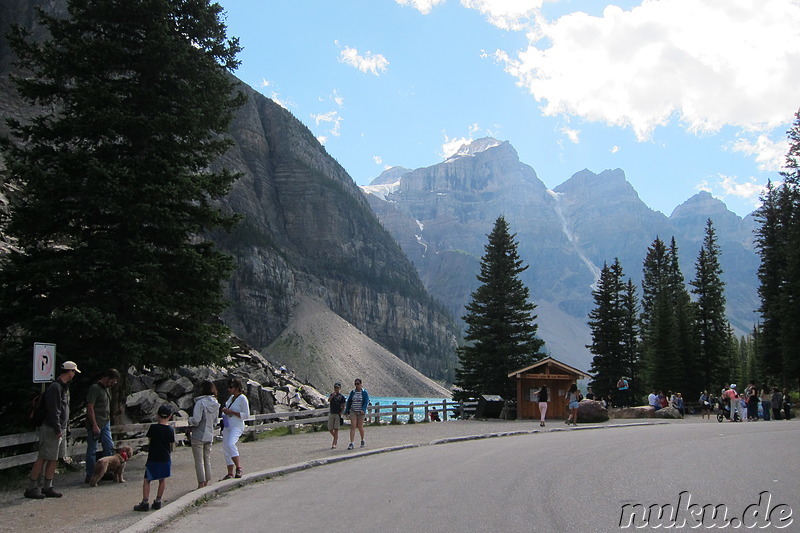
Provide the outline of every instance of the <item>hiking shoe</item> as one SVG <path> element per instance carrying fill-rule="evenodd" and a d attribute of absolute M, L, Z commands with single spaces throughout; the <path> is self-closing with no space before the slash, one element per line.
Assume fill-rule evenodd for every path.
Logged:
<path fill-rule="evenodd" d="M 349 444 L 347 449 L 349 450 L 353 450 L 354 449 L 354 445 L 355 444 L 351 443 Z"/>
<path fill-rule="evenodd" d="M 134 506 L 134 511 L 138 511 L 145 512 L 150 510 L 150 506 L 148 502 L 142 502 Z"/>
<path fill-rule="evenodd" d="M 363 439 L 360 444 L 361 449 L 362 448 L 365 447 L 365 442 Z"/>
<path fill-rule="evenodd" d="M 46 497 L 51 498 L 58 498 L 62 497 L 62 493 L 60 493 L 56 491 L 51 487 L 42 490 L 42 494 Z"/>
<path fill-rule="evenodd" d="M 151 506 L 152 511 L 153 510 L 157 510 L 161 509 L 162 503 L 160 500 L 155 500 Z"/>
<path fill-rule="evenodd" d="M 25 498 L 38 499 L 44 499 L 45 496 L 38 487 L 36 488 L 30 488 L 25 490 L 24 495 Z"/>

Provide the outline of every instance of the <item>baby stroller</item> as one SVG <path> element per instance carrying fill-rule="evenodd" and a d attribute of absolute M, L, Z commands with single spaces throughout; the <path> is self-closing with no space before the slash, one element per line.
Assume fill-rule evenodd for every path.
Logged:
<path fill-rule="evenodd" d="M 730 407 L 730 403 L 728 399 L 719 399 L 717 418 L 718 422 L 722 422 L 727 419 L 730 420 L 730 416 L 731 411 Z M 739 413 L 741 409 L 734 414 L 734 421 L 737 422 L 741 421 Z"/>

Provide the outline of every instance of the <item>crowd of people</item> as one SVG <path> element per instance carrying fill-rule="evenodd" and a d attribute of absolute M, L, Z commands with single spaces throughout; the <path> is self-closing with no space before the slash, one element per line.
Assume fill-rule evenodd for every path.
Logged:
<path fill-rule="evenodd" d="M 792 416 L 793 401 L 787 389 L 780 390 L 776 387 L 771 387 L 766 384 L 759 388 L 751 381 L 746 388 L 740 393 L 735 382 L 723 388 L 719 396 L 704 390 L 699 399 L 702 418 L 710 418 L 715 409 L 731 422 L 765 420 L 789 420 Z"/>
<path fill-rule="evenodd" d="M 212 477 L 212 447 L 215 429 L 221 426 L 223 455 L 228 473 L 219 481 L 243 477 L 243 469 L 237 444 L 245 428 L 245 420 L 250 417 L 249 403 L 241 379 L 233 378 L 227 381 L 227 398 L 224 403 L 220 403 L 216 386 L 211 380 L 202 382 L 189 420 L 187 434 L 191 443 L 198 488 L 207 487 Z M 38 429 L 39 451 L 29 476 L 29 481 L 23 496 L 33 499 L 56 498 L 63 496 L 53 486 L 58 461 L 66 456 L 66 438 L 70 415 L 69 411 L 70 397 L 68 384 L 81 372 L 75 362 L 67 361 L 62 364 L 58 377 L 46 389 L 42 398 L 43 421 Z M 137 512 L 161 509 L 167 479 L 172 473 L 171 455 L 176 443 L 175 431 L 170 422 L 174 413 L 169 404 L 163 404 L 157 410 L 157 421 L 147 429 L 149 444 L 142 489 L 142 500 L 132 508 Z M 120 373 L 115 369 L 106 369 L 89 389 L 87 396 L 87 416 L 86 483 L 96 486 L 96 464 L 116 452 L 111 431 L 111 390 L 120 381 Z M 332 449 L 336 448 L 343 415 L 350 418 L 350 442 L 347 450 L 355 449 L 355 433 L 359 432 L 361 448 L 366 446 L 364 424 L 366 408 L 370 403 L 369 396 L 360 379 L 356 379 L 347 399 L 341 393 L 341 383 L 334 383 L 334 391 L 329 397 L 328 429 L 333 437 Z M 150 486 L 153 481 L 158 481 L 156 496 L 150 504 Z"/>

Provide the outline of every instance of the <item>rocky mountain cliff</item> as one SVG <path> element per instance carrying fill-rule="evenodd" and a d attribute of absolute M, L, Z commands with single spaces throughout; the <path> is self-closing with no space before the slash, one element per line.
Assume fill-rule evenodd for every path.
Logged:
<path fill-rule="evenodd" d="M 223 203 L 225 208 L 243 215 L 243 222 L 230 234 L 219 233 L 211 236 L 220 247 L 234 255 L 237 267 L 226 289 L 231 305 L 223 318 L 237 335 L 271 359 L 267 346 L 289 325 L 296 303 L 308 294 L 353 326 L 356 333 L 368 335 L 376 344 L 430 377 L 441 380 L 452 379 L 457 328 L 451 316 L 427 294 L 412 264 L 372 213 L 365 198 L 346 171 L 323 149 L 311 132 L 283 108 L 243 84 L 248 103 L 237 113 L 231 132 L 236 145 L 216 163 L 243 174 Z M 4 32 L 11 21 L 30 27 L 34 4 L 50 12 L 63 12 L 64 0 L 4 0 L 0 9 L 0 29 Z M 24 108 L 8 82 L 10 50 L 4 41 L 0 39 L 0 109 L 12 116 L 25 115 Z M 303 372 L 289 359 L 280 361 Z"/>
<path fill-rule="evenodd" d="M 590 340 L 586 317 L 593 304 L 591 292 L 602 265 L 619 257 L 627 276 L 639 284 L 645 251 L 657 235 L 666 241 L 675 236 L 686 281 L 694 278 L 694 264 L 703 238 L 706 219 L 713 219 L 722 253 L 720 260 L 727 285 L 728 317 L 739 331 L 750 331 L 755 320 L 758 259 L 752 245 L 753 217 L 740 218 L 708 193 L 700 192 L 678 207 L 670 217 L 646 207 L 620 168 L 596 174 L 584 169 L 551 191 L 546 188 L 531 167 L 521 162 L 511 144 L 490 138 L 475 141 L 439 165 L 413 170 L 388 170 L 363 189 L 374 211 L 415 265 L 430 293 L 442 301 L 455 316 L 461 317 L 475 287 L 480 258 L 496 216 L 504 215 L 517 239 L 520 256 L 530 267 L 522 276 L 537 306 L 539 332 L 553 356 L 586 370 L 592 358 L 585 346 Z"/>

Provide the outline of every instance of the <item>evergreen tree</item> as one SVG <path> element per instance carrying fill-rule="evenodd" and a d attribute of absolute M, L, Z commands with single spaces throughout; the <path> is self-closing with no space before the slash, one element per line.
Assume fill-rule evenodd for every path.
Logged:
<path fill-rule="evenodd" d="M 633 378 L 638 372 L 638 305 L 636 300 L 635 289 L 631 281 L 626 285 L 623 281 L 623 269 L 617 257 L 611 266 L 605 264 L 600 274 L 596 289 L 592 291 L 595 306 L 589 314 L 589 324 L 592 336 L 592 344 L 587 346 L 594 355 L 591 367 L 594 378 L 591 384 L 594 392 L 601 397 L 616 392 L 616 383 L 623 376 L 629 378 L 629 385 L 633 383 Z"/>
<path fill-rule="evenodd" d="M 646 380 L 648 388 L 666 391 L 678 388 L 683 381 L 682 359 L 678 351 L 678 345 L 676 341 L 677 321 L 674 307 L 675 299 L 673 288 L 674 277 L 672 257 L 664 242 L 657 237 L 648 249 L 643 265 L 642 330 L 643 355 L 646 368 Z"/>
<path fill-rule="evenodd" d="M 675 334 L 676 352 L 680 367 L 672 387 L 675 392 L 682 391 L 688 395 L 698 395 L 705 387 L 699 381 L 697 363 L 697 338 L 694 321 L 695 309 L 685 283 L 685 279 L 680 268 L 678 249 L 676 241 L 672 236 L 670 248 L 670 289 L 676 328 Z"/>
<path fill-rule="evenodd" d="M 172 367 L 220 362 L 228 352 L 228 330 L 215 317 L 225 308 L 221 285 L 232 269 L 232 260 L 201 237 L 213 227 L 230 228 L 236 219 L 214 207 L 212 202 L 226 193 L 236 176 L 228 171 L 213 172 L 208 166 L 231 146 L 225 134 L 236 108 L 244 102 L 229 73 L 237 66 L 238 41 L 227 38 L 220 5 L 204 0 L 68 0 L 68 19 L 38 13 L 51 37 L 36 43 L 17 27 L 8 38 L 19 62 L 31 75 L 14 79 L 19 94 L 41 111 L 29 122 L 8 121 L 13 137 L 2 144 L 10 182 L 20 191 L 12 196 L 7 232 L 17 239 L 21 251 L 4 258 L 0 280 L 0 339 L 6 363 L 28 369 L 33 341 L 56 343 L 60 360 L 73 359 L 89 371 L 111 366 L 126 370 L 131 364 Z M 30 372 L 18 372 L 25 379 Z"/>
<path fill-rule="evenodd" d="M 725 312 L 726 302 L 724 292 L 724 283 L 721 278 L 722 270 L 719 261 L 720 251 L 712 221 L 707 219 L 704 240 L 695 265 L 695 279 L 691 281 L 692 291 L 696 298 L 696 326 L 699 339 L 699 375 L 703 378 L 699 385 L 701 389 L 711 388 L 716 389 L 723 385 L 727 378 L 723 372 L 726 352 L 729 344 L 728 324 Z"/>
<path fill-rule="evenodd" d="M 467 325 L 464 346 L 458 348 L 459 367 L 456 371 L 455 385 L 461 389 L 456 398 L 467 398 L 483 394 L 498 394 L 507 399 L 516 399 L 516 382 L 507 375 L 542 358 L 543 341 L 536 337 L 537 326 L 534 311 L 536 307 L 529 299 L 529 291 L 518 276 L 528 268 L 519 258 L 514 235 L 509 234 L 509 226 L 502 215 L 496 221 L 481 261 L 480 273 L 477 278 L 481 285 L 472 293 L 471 301 L 466 308 L 468 312 L 463 318 Z"/>
<path fill-rule="evenodd" d="M 645 387 L 642 379 L 641 327 L 639 315 L 640 310 L 636 287 L 632 280 L 628 279 L 622 297 L 622 319 L 621 323 L 622 337 L 622 355 L 626 366 L 629 385 L 629 399 L 640 398 L 645 394 Z"/>
<path fill-rule="evenodd" d="M 800 357 L 797 353 L 797 347 L 800 342 L 800 329 L 796 326 L 800 318 L 800 111 L 798 111 L 788 134 L 790 147 L 786 157 L 785 171 L 780 172 L 784 183 L 779 188 L 769 184 L 762 198 L 762 205 L 755 215 L 761 226 L 756 230 L 756 246 L 761 259 L 759 270 L 761 305 L 759 309 L 762 319 L 758 366 L 766 372 L 766 376 L 780 382 L 784 386 L 800 381 Z"/>
<path fill-rule="evenodd" d="M 768 182 L 765 191 L 761 197 L 761 205 L 755 216 L 760 225 L 755 232 L 756 247 L 761 260 L 758 271 L 759 283 L 758 291 L 761 302 L 759 309 L 762 321 L 760 326 L 759 365 L 765 377 L 775 378 L 782 375 L 782 366 L 781 332 L 785 325 L 781 309 L 783 277 L 786 270 L 785 252 L 787 245 L 785 226 L 782 205 L 787 196 L 785 187 L 776 187 L 772 182 Z"/>

